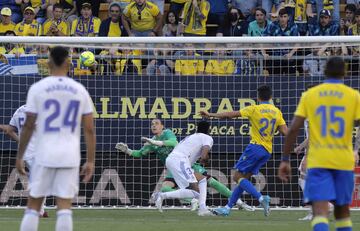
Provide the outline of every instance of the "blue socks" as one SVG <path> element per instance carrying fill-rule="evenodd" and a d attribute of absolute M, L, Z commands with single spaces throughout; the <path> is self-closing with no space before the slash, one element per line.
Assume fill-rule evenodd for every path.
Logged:
<path fill-rule="evenodd" d="M 227 206 L 230 208 L 232 208 L 235 204 L 244 191 L 242 187 L 239 184 L 234 190 L 232 193 L 230 198 L 229 198 Z"/>
<path fill-rule="evenodd" d="M 232 193 L 231 197 L 229 199 L 227 206 L 230 208 L 232 208 L 235 204 L 238 199 L 242 194 L 245 191 L 249 193 L 251 195 L 258 200 L 259 200 L 262 195 L 256 189 L 249 180 L 245 179 L 246 178 L 241 178 L 238 185 L 234 190 Z"/>
<path fill-rule="evenodd" d="M 319 216 L 315 216 L 312 221 L 311 223 L 312 229 L 314 231 L 329 231 L 329 225 L 328 218 Z"/>

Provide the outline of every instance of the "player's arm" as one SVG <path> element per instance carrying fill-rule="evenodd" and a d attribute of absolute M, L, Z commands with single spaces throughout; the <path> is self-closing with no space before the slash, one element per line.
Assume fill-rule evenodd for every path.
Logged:
<path fill-rule="evenodd" d="M 17 156 L 16 163 L 16 167 L 19 173 L 23 175 L 26 175 L 25 168 L 23 160 L 23 158 L 26 148 L 35 129 L 35 124 L 37 116 L 36 114 L 28 113 L 27 112 L 27 117 L 24 125 L 20 135 L 20 141 L 19 143 Z"/>
<path fill-rule="evenodd" d="M 87 152 L 87 159 L 84 165 L 83 165 L 81 174 L 84 175 L 83 182 L 88 182 L 91 178 L 93 174 L 95 165 L 95 159 L 96 139 L 93 115 L 92 113 L 83 116 L 82 119 L 84 134 Z"/>
<path fill-rule="evenodd" d="M 200 160 L 199 162 L 204 166 L 206 166 L 208 162 L 209 158 L 209 155 L 211 147 L 207 145 L 205 145 L 202 147 Z"/>
<path fill-rule="evenodd" d="M 133 150 L 129 148 L 127 144 L 121 142 L 116 144 L 115 149 L 126 154 L 135 158 L 139 158 L 148 154 L 149 153 L 154 151 L 152 146 L 147 143 L 145 143 L 143 147 L 139 150 Z"/>
<path fill-rule="evenodd" d="M 278 130 L 282 135 L 286 136 L 288 132 L 288 128 L 286 124 L 282 124 L 284 125 L 280 125 L 278 128 Z"/>
<path fill-rule="evenodd" d="M 164 131 L 168 133 L 166 133 L 166 139 L 162 140 L 157 140 L 145 137 L 142 137 L 141 139 L 142 141 L 150 144 L 153 145 L 161 147 L 163 146 L 168 147 L 175 147 L 178 143 L 176 136 L 171 132 L 166 131 Z"/>
<path fill-rule="evenodd" d="M 0 125 L 0 130 L 1 130 L 8 136 L 12 139 L 16 141 L 17 142 L 19 142 L 19 138 L 16 132 L 16 128 L 10 125 L 7 125 L 3 124 L 5 125 Z"/>
<path fill-rule="evenodd" d="M 199 112 L 202 117 L 208 118 L 212 117 L 222 119 L 230 118 L 228 119 L 234 118 L 241 117 L 241 115 L 240 111 L 223 112 L 221 113 L 210 113 L 206 111 L 201 111 Z"/>
<path fill-rule="evenodd" d="M 307 137 L 305 140 L 294 149 L 294 151 L 296 154 L 300 154 L 305 148 L 308 148 L 309 140 Z"/>
<path fill-rule="evenodd" d="M 301 128 L 302 128 L 305 118 L 300 116 L 295 116 L 289 129 L 285 138 L 285 140 L 283 154 L 282 160 L 279 167 L 278 172 L 278 177 L 282 180 L 286 182 L 289 180 L 291 172 L 291 168 L 289 160 L 290 158 L 290 154 L 293 149 L 293 145 L 295 144 L 298 133 Z"/>

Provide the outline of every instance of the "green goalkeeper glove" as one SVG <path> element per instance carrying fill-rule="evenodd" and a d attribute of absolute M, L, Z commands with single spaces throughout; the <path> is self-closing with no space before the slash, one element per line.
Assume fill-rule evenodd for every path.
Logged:
<path fill-rule="evenodd" d="M 141 140 L 144 142 L 157 146 L 162 147 L 160 146 L 164 146 L 164 142 L 163 141 L 159 141 L 144 137 L 141 137 Z"/>
<path fill-rule="evenodd" d="M 115 149 L 116 149 L 121 152 L 122 152 L 131 156 L 132 150 L 128 148 L 127 144 L 120 142 L 121 143 L 117 143 L 115 147 Z"/>

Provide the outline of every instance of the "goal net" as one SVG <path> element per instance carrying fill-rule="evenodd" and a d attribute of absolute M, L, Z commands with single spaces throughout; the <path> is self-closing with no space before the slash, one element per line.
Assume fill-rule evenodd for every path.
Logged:
<path fill-rule="evenodd" d="M 89 184 L 80 183 L 80 191 L 78 197 L 74 199 L 74 206 L 119 207 L 130 206 L 151 207 L 151 195 L 160 189 L 166 174 L 164 166 L 155 154 L 150 153 L 139 158 L 135 158 L 115 150 L 116 143 L 121 142 L 125 143 L 132 149 L 139 150 L 143 144 L 140 137 L 152 137 L 151 119 L 160 118 L 167 129 L 172 130 L 179 141 L 186 136 L 195 132 L 195 123 L 200 120 L 199 111 L 221 112 L 241 109 L 256 102 L 258 86 L 266 84 L 273 88 L 273 103 L 282 110 L 286 123 L 290 124 L 295 109 L 301 95 L 308 85 L 321 83 L 324 79 L 323 70 L 327 58 L 331 56 L 342 56 L 347 62 L 348 74 L 345 80 L 346 84 L 356 89 L 360 88 L 359 63 L 360 39 L 356 37 L 311 37 L 291 38 L 287 37 L 265 38 L 248 37 L 232 38 L 97 38 L 0 37 L 0 43 L 10 54 L 0 55 L 0 124 L 8 124 L 16 109 L 25 104 L 27 92 L 31 84 L 50 74 L 47 65 L 49 47 L 61 44 L 70 48 L 72 64 L 68 74 L 87 88 L 93 100 L 97 139 L 95 175 Z M 232 179 L 234 165 L 249 142 L 249 121 L 245 119 L 223 120 L 212 119 L 211 124 L 211 135 L 214 141 L 209 164 L 206 167 L 207 173 L 231 189 L 236 186 Z M 276 134 L 272 157 L 256 176 L 252 176 L 252 181 L 260 192 L 272 196 L 271 205 L 279 207 L 303 207 L 301 190 L 298 184 L 299 173 L 298 168 L 304 153 L 292 156 L 292 177 L 290 183 L 283 183 L 276 177 L 282 149 L 283 138 Z M 27 187 L 27 178 L 19 175 L 15 169 L 15 160 L 17 144 L 1 132 L 0 137 L 0 206 L 22 206 L 26 205 Z M 211 206 L 226 205 L 227 198 L 209 186 L 207 204 Z M 84 67 L 77 58 L 85 50 L 93 52 L 96 56 L 97 65 L 90 67 Z M 360 169 L 357 170 L 353 207 L 360 207 Z M 249 205 L 257 206 L 258 202 L 245 193 L 242 197 Z M 184 206 L 183 202 L 176 200 L 166 200 L 166 206 Z M 47 201 L 47 206 L 54 205 L 54 199 L 50 197 Z M 301 143 L 305 136 L 302 131 L 297 142 Z M 82 157 L 85 158 L 85 149 L 82 145 Z"/>

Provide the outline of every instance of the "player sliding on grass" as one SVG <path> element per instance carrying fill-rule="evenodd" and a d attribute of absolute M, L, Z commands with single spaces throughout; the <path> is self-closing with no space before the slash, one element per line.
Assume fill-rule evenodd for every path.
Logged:
<path fill-rule="evenodd" d="M 133 150 L 129 149 L 127 145 L 123 143 L 117 143 L 115 148 L 118 150 L 136 158 L 139 158 L 146 155 L 150 153 L 155 153 L 165 167 L 165 162 L 167 157 L 178 143 L 175 134 L 169 129 L 164 129 L 164 125 L 160 119 L 153 119 L 151 123 L 151 131 L 154 136 L 151 139 L 142 137 L 142 139 L 145 143 L 143 147 L 139 150 Z M 228 198 L 231 196 L 231 191 L 223 184 L 211 176 L 207 174 L 206 169 L 202 165 L 198 163 L 194 163 L 192 166 L 197 177 L 202 175 L 206 176 L 207 180 L 208 186 L 215 189 L 217 191 L 222 195 Z M 164 181 L 162 185 L 161 192 L 167 192 L 176 191 L 177 186 L 171 173 L 168 169 Z M 236 203 L 240 208 L 249 211 L 254 211 L 254 208 L 248 205 L 240 199 Z M 197 209 L 197 204 L 194 199 L 192 205 L 192 210 Z M 190 200 L 185 200 L 186 202 L 190 202 Z"/>
<path fill-rule="evenodd" d="M 205 111 L 201 111 L 200 114 L 205 117 L 226 118 L 231 118 L 244 117 L 249 119 L 251 124 L 251 139 L 250 143 L 246 148 L 244 152 L 235 166 L 236 171 L 233 180 L 239 184 L 234 190 L 226 206 L 222 208 L 215 209 L 214 212 L 218 215 L 228 216 L 232 207 L 245 190 L 247 192 L 258 200 L 264 209 L 265 216 L 268 216 L 270 212 L 270 196 L 264 196 L 256 190 L 249 180 L 252 175 L 258 174 L 260 168 L 269 160 L 271 156 L 274 133 L 278 130 L 283 134 L 286 134 L 287 130 L 286 124 L 279 109 L 270 103 L 272 96 L 271 88 L 267 86 L 262 86 L 258 88 L 258 97 L 259 105 L 254 105 L 246 107 L 238 111 L 219 113 L 209 113 Z"/>

